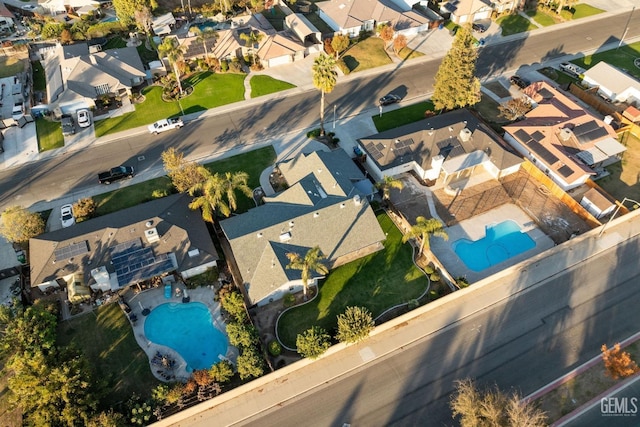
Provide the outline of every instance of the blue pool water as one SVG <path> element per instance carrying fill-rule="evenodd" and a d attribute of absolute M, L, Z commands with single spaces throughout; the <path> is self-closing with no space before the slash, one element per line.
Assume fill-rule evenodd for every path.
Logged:
<path fill-rule="evenodd" d="M 481 271 L 492 266 L 500 263 L 535 247 L 537 243 L 526 233 L 521 231 L 517 223 L 511 220 L 507 220 L 497 224 L 486 226 L 486 236 L 476 241 L 471 241 L 467 239 L 460 239 L 453 243 L 453 248 L 455 252 L 468 268 L 474 271 Z"/>
<path fill-rule="evenodd" d="M 213 325 L 211 313 L 206 305 L 198 302 L 185 303 L 187 304 L 166 303 L 157 307 L 147 316 L 144 326 L 144 331 L 147 339 L 155 343 L 167 346 L 178 352 L 186 360 L 188 372 L 199 369 L 207 369 L 219 361 L 219 355 L 225 356 L 227 351 L 228 343 L 226 336 Z"/>
<path fill-rule="evenodd" d="M 118 20 L 118 18 L 116 17 L 108 17 L 104 19 L 103 18 L 102 22 L 117 22 Z"/>

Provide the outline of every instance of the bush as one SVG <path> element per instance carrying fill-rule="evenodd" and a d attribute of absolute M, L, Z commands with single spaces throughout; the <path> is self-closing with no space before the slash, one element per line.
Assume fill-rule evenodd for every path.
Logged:
<path fill-rule="evenodd" d="M 342 71 L 344 75 L 346 75 L 350 74 L 351 70 L 342 58 L 340 58 L 336 63 L 336 64 L 341 71 Z"/>
<path fill-rule="evenodd" d="M 280 355 L 282 352 L 282 347 L 278 341 L 274 340 L 268 343 L 268 350 L 271 355 L 275 357 Z"/>
<path fill-rule="evenodd" d="M 420 304 L 418 300 L 414 299 L 408 301 L 407 305 L 410 310 L 412 310 L 418 307 L 419 307 Z"/>
<path fill-rule="evenodd" d="M 229 381 L 233 377 L 234 373 L 233 366 L 230 361 L 223 360 L 213 365 L 209 370 L 209 373 L 213 380 L 214 381 L 220 383 L 225 383 Z"/>
<path fill-rule="evenodd" d="M 336 337 L 339 341 L 347 343 L 356 343 L 366 338 L 374 327 L 374 321 L 371 313 L 366 307 L 360 307 L 354 306 L 352 307 L 347 307 L 343 314 L 338 315 L 338 331 Z"/>
<path fill-rule="evenodd" d="M 328 350 L 331 344 L 329 334 L 322 327 L 315 326 L 298 335 L 296 341 L 297 352 L 304 357 L 314 359 L 318 357 Z"/>
<path fill-rule="evenodd" d="M 434 267 L 430 264 L 424 267 L 425 274 L 430 275 L 434 273 L 435 272 Z"/>
<path fill-rule="evenodd" d="M 152 197 L 155 199 L 167 197 L 169 194 L 170 193 L 168 189 L 155 189 L 152 193 Z"/>
<path fill-rule="evenodd" d="M 458 277 L 457 279 L 456 277 L 456 282 L 459 288 L 465 288 L 469 286 L 470 284 L 466 278 L 464 277 Z"/>
<path fill-rule="evenodd" d="M 335 51 L 332 46 L 332 38 L 328 38 L 324 40 L 324 50 L 326 54 L 331 56 L 335 56 Z"/>
<path fill-rule="evenodd" d="M 307 138 L 313 139 L 319 137 L 321 132 L 322 131 L 318 128 L 317 128 L 310 131 L 306 133 Z"/>
<path fill-rule="evenodd" d="M 288 293 L 284 296 L 283 301 L 283 303 L 285 307 L 290 307 L 294 305 L 296 300 L 295 296 L 293 294 L 289 293 Z"/>
<path fill-rule="evenodd" d="M 222 72 L 227 72 L 229 69 L 229 65 L 228 61 L 224 60 L 223 60 L 221 61 L 220 62 L 220 68 Z"/>
<path fill-rule="evenodd" d="M 440 276 L 437 272 L 433 272 L 429 277 L 432 282 L 436 282 L 440 281 Z"/>

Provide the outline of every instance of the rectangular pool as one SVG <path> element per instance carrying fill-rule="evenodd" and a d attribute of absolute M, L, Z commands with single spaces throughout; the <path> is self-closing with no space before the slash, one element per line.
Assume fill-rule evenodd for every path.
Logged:
<path fill-rule="evenodd" d="M 518 224 L 512 220 L 507 220 L 497 224 L 493 224 L 485 226 L 485 237 L 475 241 L 463 238 L 452 243 L 452 247 L 456 254 L 470 270 L 478 272 L 500 263 L 531 249 L 535 248 L 536 243 L 527 233 L 522 231 Z"/>

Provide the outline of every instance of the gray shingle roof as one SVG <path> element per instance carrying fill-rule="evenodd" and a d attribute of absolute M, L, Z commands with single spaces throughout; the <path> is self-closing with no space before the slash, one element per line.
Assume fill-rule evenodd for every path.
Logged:
<path fill-rule="evenodd" d="M 220 224 L 231 245 L 236 261 L 252 302 L 256 303 L 266 297 L 288 281 L 298 279 L 299 272 L 287 270 L 286 252 L 296 252 L 303 256 L 309 248 L 318 246 L 330 262 L 341 256 L 354 252 L 386 239 L 364 196 L 353 186 L 353 182 L 364 179 L 363 175 L 344 151 L 338 150 L 332 152 L 317 152 L 299 155 L 279 167 L 291 187 L 274 197 L 266 199 L 266 203 L 244 214 L 224 220 Z"/>
<path fill-rule="evenodd" d="M 90 270 L 104 265 L 110 273 L 114 272 L 110 257 L 109 248 L 121 243 L 140 238 L 144 247 L 151 247 L 155 255 L 170 253 L 175 255 L 179 273 L 186 270 L 220 259 L 199 212 L 190 210 L 188 206 L 190 199 L 187 195 L 178 194 L 159 199 L 130 208 L 79 223 L 73 226 L 44 234 L 30 240 L 31 281 L 33 286 L 76 272 L 84 276 L 84 284 L 90 284 L 91 279 Z M 87 241 L 88 252 L 62 261 L 56 261 L 54 250 Z M 147 222 L 157 229 L 160 239 L 153 243 L 148 243 L 144 234 L 145 230 L 149 228 Z M 189 250 L 198 249 L 198 254 L 189 255 Z"/>

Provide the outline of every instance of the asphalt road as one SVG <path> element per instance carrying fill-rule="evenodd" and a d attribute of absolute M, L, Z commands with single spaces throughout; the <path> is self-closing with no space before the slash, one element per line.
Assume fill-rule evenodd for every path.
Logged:
<path fill-rule="evenodd" d="M 504 391 L 517 390 L 522 395 L 527 395 L 598 354 L 602 343 L 614 344 L 637 331 L 637 308 L 640 301 L 637 261 L 640 239 L 634 238 L 553 277 L 541 284 L 506 301 L 491 305 L 490 293 L 476 292 L 474 304 L 488 304 L 486 308 L 387 356 L 353 372 L 280 404 L 278 408 L 259 413 L 237 424 L 254 426 L 341 426 L 344 422 L 356 426 L 433 426 L 454 425 L 448 403 L 455 379 L 471 377 L 483 385 L 496 385 Z M 449 304 L 445 310 L 433 316 L 433 320 L 439 324 L 438 318 L 457 319 L 462 309 Z M 258 409 L 241 400 L 235 408 L 238 413 L 252 413 Z M 198 423 L 185 425 L 207 425 L 206 413 L 202 413 Z"/>
<path fill-rule="evenodd" d="M 240 104 L 223 108 L 220 114 L 190 123 L 180 131 L 154 136 L 143 133 L 121 140 L 5 171 L 0 172 L 0 209 L 20 201 L 54 200 L 67 194 L 97 185 L 95 176 L 100 170 L 124 163 L 133 165 L 139 173 L 162 167 L 160 152 L 172 146 L 196 158 L 205 156 L 213 152 L 225 151 L 239 144 L 249 145 L 293 130 L 309 128 L 319 121 L 318 112 L 319 96 L 316 90 L 312 90 L 284 98 L 271 99 L 250 108 Z M 618 39 L 611 35 L 612 30 L 622 33 L 628 17 L 627 13 L 597 21 L 558 29 L 551 33 L 533 35 L 527 38 L 482 48 L 478 64 L 478 74 L 483 78 L 516 69 L 522 64 L 528 66 L 570 54 L 575 54 L 597 48 Z M 375 102 L 382 93 L 393 92 L 405 96 L 406 101 L 425 96 L 432 91 L 433 78 L 441 59 L 409 64 L 381 74 L 365 73 L 343 80 L 327 98 L 327 112 L 336 104 L 339 117 L 353 116 L 369 108 L 374 115 Z M 635 13 L 626 38 L 640 36 L 640 14 Z"/>

